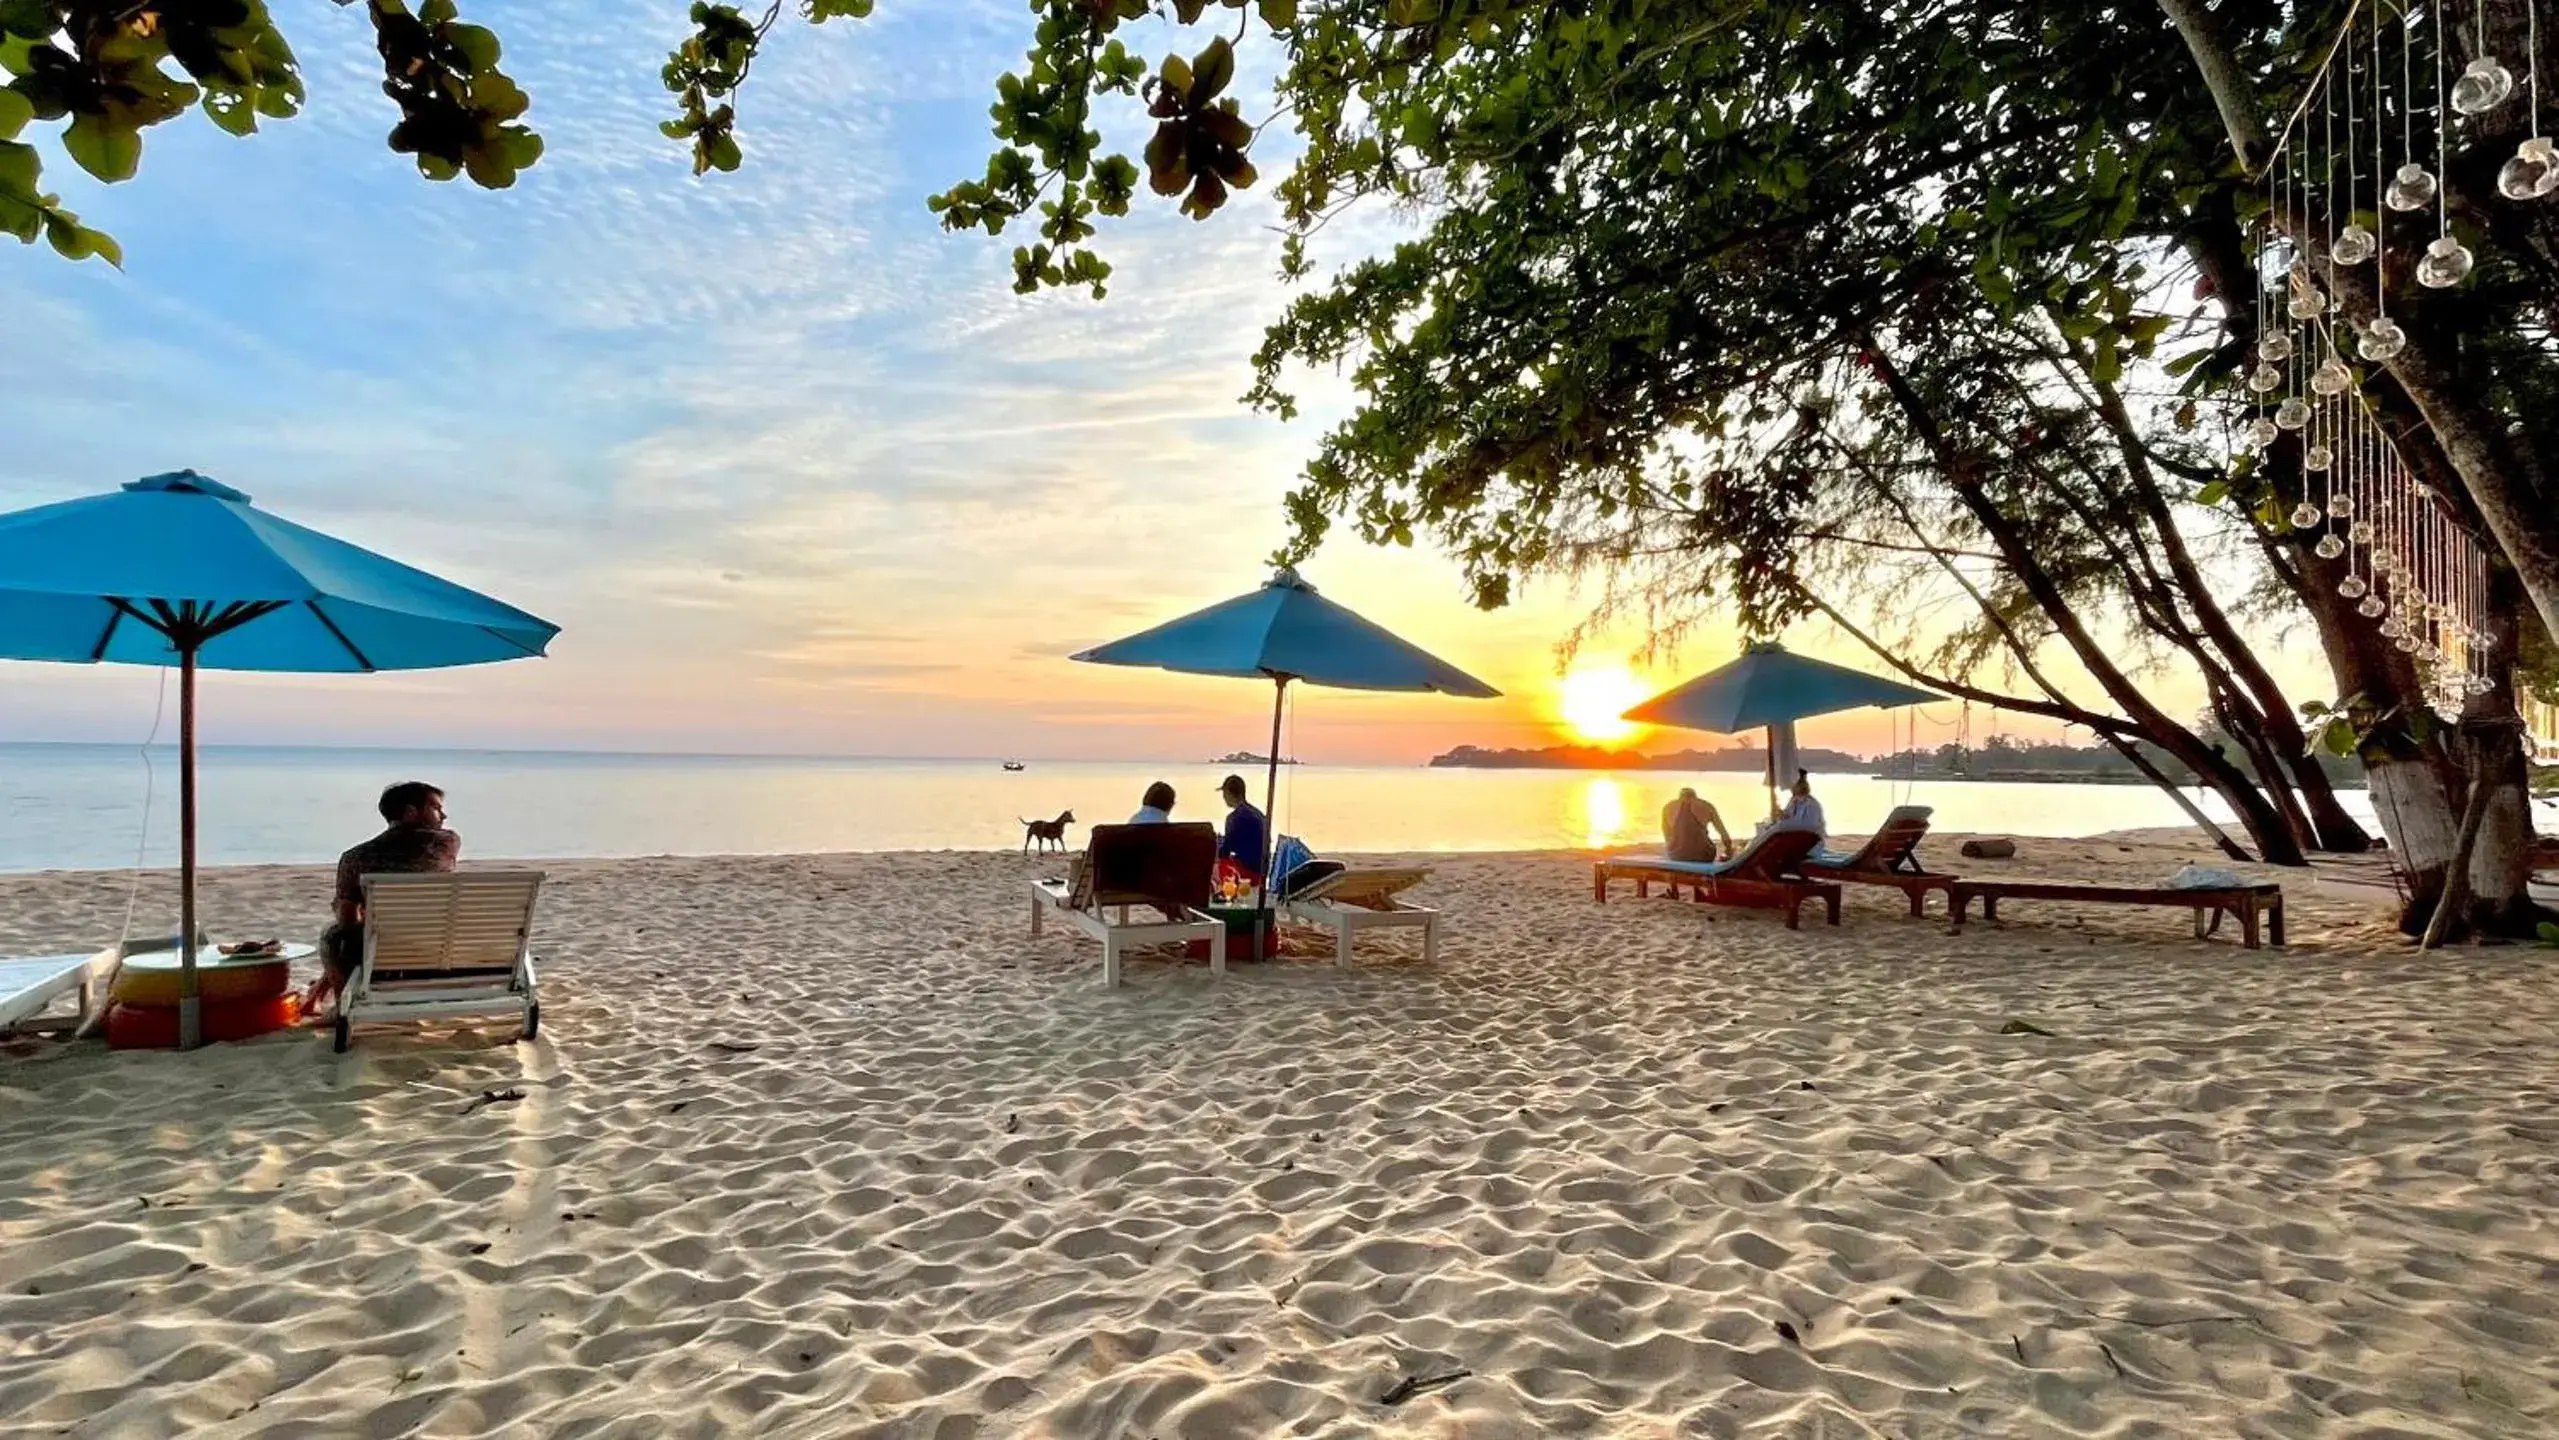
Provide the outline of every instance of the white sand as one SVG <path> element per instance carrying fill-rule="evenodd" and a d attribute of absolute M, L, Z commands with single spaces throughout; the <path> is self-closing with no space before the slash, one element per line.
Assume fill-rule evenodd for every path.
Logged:
<path fill-rule="evenodd" d="M 132 1436 L 338 1433 L 903 1436 L 2540 1435 L 2559 1431 L 2559 994 L 2550 951 L 2482 949 L 2416 961 L 2365 903 L 2324 897 L 2297 874 L 2289 953 L 2192 942 L 2182 913 L 2027 906 L 1956 941 L 1885 893 L 1853 891 L 1840 929 L 1661 901 L 1594 906 L 1577 856 L 1442 857 L 1428 897 L 1453 916 L 1436 969 L 1395 938 L 1352 974 L 1303 960 L 1209 975 L 1138 960 L 1123 991 L 1102 992 L 1094 946 L 1026 933 L 1022 878 L 1058 868 L 1004 855 L 904 855 L 559 864 L 544 909 L 544 1036 L 518 1046 L 511 1026 L 368 1033 L 342 1058 L 316 1030 L 179 1058 L 30 1042 L 0 1061 L 0 1432 Z M 123 916 L 123 876 L 0 878 L 0 949 L 97 943 Z M 320 871 L 257 869 L 212 876 L 208 914 L 222 933 L 310 931 L 326 896 Z M 2034 841 L 2012 871 L 2152 882 L 2198 846 Z M 1473 1372 L 1391 1408 L 1378 1402 L 1401 1375 Z M 526 1098 L 464 1111 L 504 1086 Z"/>

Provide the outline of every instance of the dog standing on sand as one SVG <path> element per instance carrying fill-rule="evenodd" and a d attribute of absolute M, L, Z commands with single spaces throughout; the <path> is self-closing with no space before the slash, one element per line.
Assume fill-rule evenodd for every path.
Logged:
<path fill-rule="evenodd" d="M 1053 820 L 1021 820 L 1026 830 L 1022 853 L 1029 853 L 1035 842 L 1043 853 L 1053 845 L 1062 853 L 1065 849 L 1065 830 L 1077 820 L 1071 808 Z"/>

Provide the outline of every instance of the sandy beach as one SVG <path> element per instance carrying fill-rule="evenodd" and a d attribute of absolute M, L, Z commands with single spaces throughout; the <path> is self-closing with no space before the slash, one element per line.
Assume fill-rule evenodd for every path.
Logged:
<path fill-rule="evenodd" d="M 543 1036 L 519 1046 L 511 1026 L 369 1031 L 341 1058 L 315 1030 L 180 1057 L 26 1041 L 0 1061 L 0 1433 L 98 1436 L 372 1434 L 1047 1436 L 2527 1436 L 2559 1430 L 2559 990 L 2547 950 L 2406 951 L 2379 910 L 2290 873 L 2291 949 L 2194 942 L 2182 913 L 2021 905 L 1997 928 L 1904 919 L 1897 895 L 1853 891 L 1840 928 L 1655 900 L 1594 906 L 1580 855 L 1439 856 L 1425 898 L 1451 915 L 1437 966 L 1391 937 L 1348 973 L 1306 957 L 1232 972 L 1136 961 L 1124 990 L 1100 990 L 1096 946 L 1027 932 L 1023 881 L 1059 864 L 991 853 L 555 863 L 542 917 Z M 98 942 L 122 924 L 126 875 L 0 876 L 0 950 Z M 316 929 L 324 871 L 214 871 L 204 893 L 217 933 Z M 2153 883 L 2204 847 L 2154 836 L 2031 843 L 2006 872 Z M 1403 1378 L 1466 1375 L 1385 1404 Z"/>

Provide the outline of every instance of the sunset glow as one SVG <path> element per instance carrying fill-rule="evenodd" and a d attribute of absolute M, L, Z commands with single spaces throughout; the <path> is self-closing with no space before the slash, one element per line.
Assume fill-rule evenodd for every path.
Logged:
<path fill-rule="evenodd" d="M 1604 665 L 1576 669 L 1561 679 L 1557 702 L 1558 719 L 1577 741 L 1595 744 L 1620 744 L 1635 737 L 1647 727 L 1621 718 L 1623 712 L 1647 698 L 1650 690 L 1624 665 Z"/>

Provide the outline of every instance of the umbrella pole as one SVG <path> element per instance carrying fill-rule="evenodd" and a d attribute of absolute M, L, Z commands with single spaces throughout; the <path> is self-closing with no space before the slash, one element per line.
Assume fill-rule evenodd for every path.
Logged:
<path fill-rule="evenodd" d="M 1264 916 L 1257 921 L 1256 956 L 1267 954 L 1263 936 L 1276 929 L 1268 917 L 1273 905 L 1273 889 L 1279 877 L 1270 873 L 1275 862 L 1276 844 L 1276 790 L 1286 689 L 1290 676 L 1275 676 L 1275 699 L 1271 743 L 1266 757 L 1267 763 L 1264 816 L 1265 828 L 1261 893 Z"/>
<path fill-rule="evenodd" d="M 191 640 L 181 643 L 181 712 L 180 729 L 181 921 L 179 943 L 181 958 L 181 996 L 179 1006 L 179 1044 L 182 1051 L 198 1048 L 202 1042 L 199 978 L 196 966 L 196 739 L 195 735 L 197 648 Z"/>
<path fill-rule="evenodd" d="M 1776 798 L 1777 794 L 1778 740 L 1776 725 L 1772 723 L 1765 729 L 1764 742 L 1766 753 L 1765 781 L 1768 798 L 1768 814 L 1772 819 L 1780 813 Z"/>

